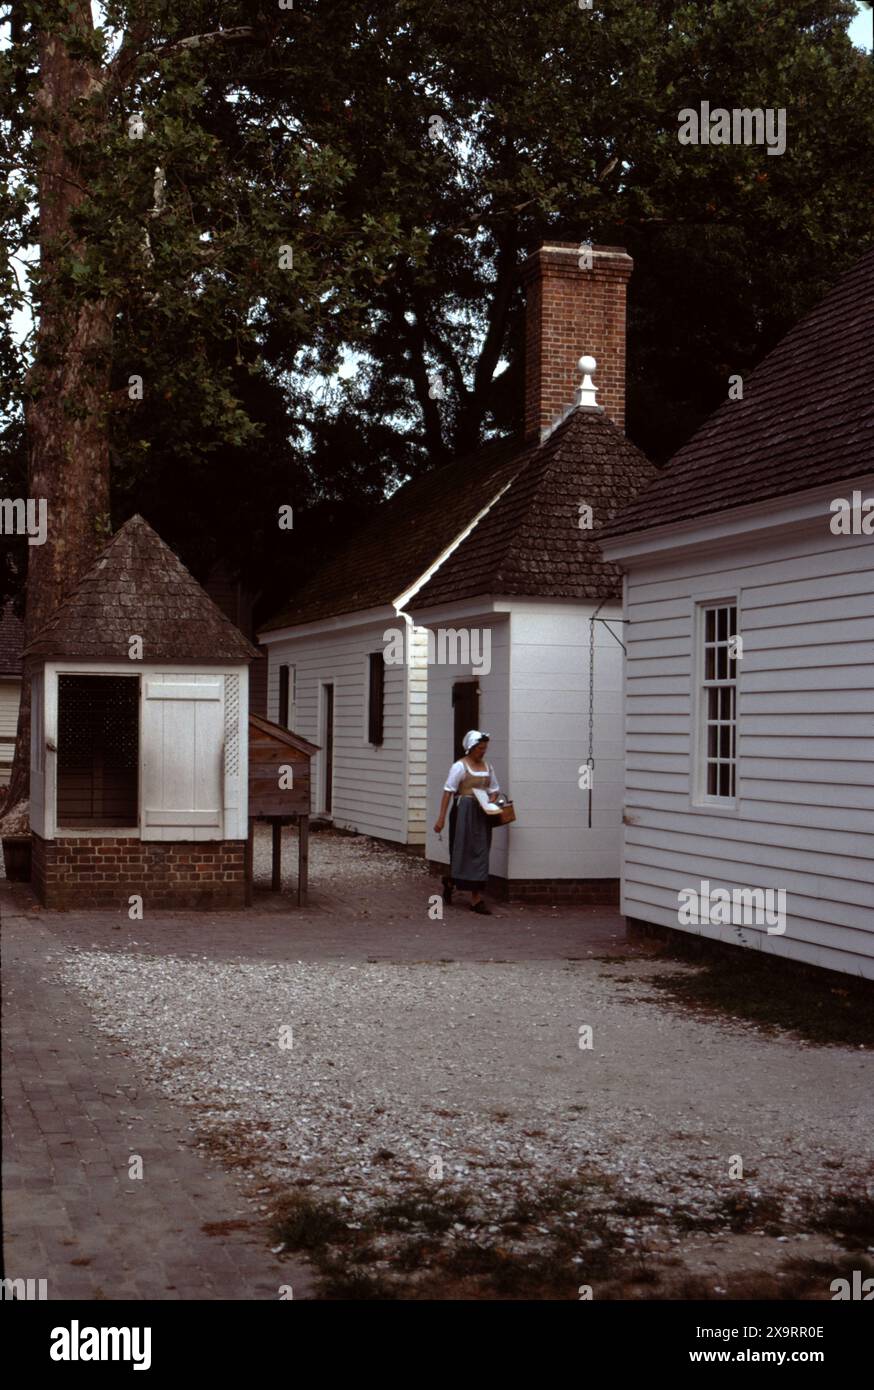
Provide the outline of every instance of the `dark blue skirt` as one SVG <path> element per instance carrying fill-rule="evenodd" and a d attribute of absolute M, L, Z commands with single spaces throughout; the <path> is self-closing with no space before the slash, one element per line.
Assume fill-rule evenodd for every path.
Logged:
<path fill-rule="evenodd" d="M 476 798 L 468 796 L 455 797 L 449 819 L 450 877 L 454 886 L 462 890 L 481 891 L 486 887 L 489 875 L 489 855 L 493 825 L 491 819 L 481 808 Z"/>

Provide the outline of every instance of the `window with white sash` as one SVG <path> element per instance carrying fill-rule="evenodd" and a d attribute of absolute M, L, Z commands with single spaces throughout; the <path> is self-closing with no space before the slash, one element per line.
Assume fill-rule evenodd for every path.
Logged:
<path fill-rule="evenodd" d="M 734 601 L 700 605 L 699 616 L 698 785 L 698 800 L 708 802 L 733 802 L 736 796 L 737 762 L 737 605 Z"/>

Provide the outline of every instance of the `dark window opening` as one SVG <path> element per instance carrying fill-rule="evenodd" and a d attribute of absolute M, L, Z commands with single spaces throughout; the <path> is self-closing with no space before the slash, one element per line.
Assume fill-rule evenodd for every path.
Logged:
<path fill-rule="evenodd" d="M 81 828 L 86 827 L 125 828 L 138 826 L 139 714 L 140 678 L 125 677 L 59 675 L 57 782 L 57 821 L 59 827 Z"/>
<path fill-rule="evenodd" d="M 463 681 L 454 683 L 452 689 L 454 758 L 458 760 L 464 756 L 463 743 L 464 736 L 468 731 L 479 728 L 479 687 L 477 681 Z"/>
<path fill-rule="evenodd" d="M 383 652 L 369 655 L 368 741 L 372 744 L 382 745 L 384 737 L 384 703 L 385 661 Z"/>
<path fill-rule="evenodd" d="M 333 770 L 334 723 L 334 688 L 333 684 L 324 685 L 325 698 L 324 769 L 323 806 L 325 814 L 332 814 Z"/>
<path fill-rule="evenodd" d="M 290 673 L 288 665 L 280 665 L 279 670 L 279 712 L 278 723 L 285 728 L 290 728 Z"/>

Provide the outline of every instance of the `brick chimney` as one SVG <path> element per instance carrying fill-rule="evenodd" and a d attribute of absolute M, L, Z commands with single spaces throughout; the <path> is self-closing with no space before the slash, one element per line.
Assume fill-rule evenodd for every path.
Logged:
<path fill-rule="evenodd" d="M 598 362 L 594 375 L 599 401 L 610 418 L 624 431 L 626 362 L 626 288 L 634 263 L 623 247 L 593 246 L 591 270 L 580 269 L 581 245 L 577 243 L 547 243 L 526 259 L 521 272 L 526 295 L 525 440 L 538 439 L 573 403 L 578 379 L 577 362 L 582 354 L 591 354 Z"/>

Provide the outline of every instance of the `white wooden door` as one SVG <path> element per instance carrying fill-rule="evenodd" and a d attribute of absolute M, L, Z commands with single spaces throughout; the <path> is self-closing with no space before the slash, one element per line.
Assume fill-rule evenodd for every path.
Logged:
<path fill-rule="evenodd" d="M 224 755 L 223 676 L 184 673 L 148 677 L 144 680 L 142 723 L 142 839 L 211 840 L 224 838 L 223 811 Z"/>

